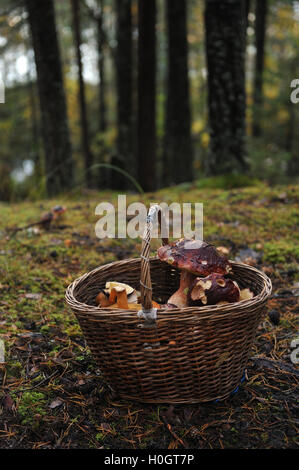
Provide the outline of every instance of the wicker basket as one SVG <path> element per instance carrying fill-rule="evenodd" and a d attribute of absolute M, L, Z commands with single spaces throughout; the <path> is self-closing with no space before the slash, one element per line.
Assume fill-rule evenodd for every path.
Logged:
<path fill-rule="evenodd" d="M 179 286 L 179 271 L 156 258 L 148 258 L 152 225 L 152 220 L 148 217 L 142 248 L 141 258 L 114 262 L 100 267 L 74 281 L 66 290 L 66 301 L 76 315 L 90 349 L 106 381 L 122 398 L 149 403 L 192 403 L 222 400 L 229 397 L 240 381 L 245 368 L 258 325 L 262 318 L 266 302 L 271 292 L 271 281 L 265 274 L 254 268 L 245 264 L 232 262 L 233 270 L 233 277 L 241 287 L 249 287 L 255 294 L 253 299 L 220 306 L 190 307 L 182 309 L 158 309 L 157 319 L 140 318 L 136 311 L 115 309 L 100 308 L 95 305 L 95 298 L 101 288 L 105 287 L 106 281 L 117 280 L 131 285 L 141 290 L 143 308 L 146 314 L 151 307 L 152 294 L 157 302 L 164 303 Z"/>

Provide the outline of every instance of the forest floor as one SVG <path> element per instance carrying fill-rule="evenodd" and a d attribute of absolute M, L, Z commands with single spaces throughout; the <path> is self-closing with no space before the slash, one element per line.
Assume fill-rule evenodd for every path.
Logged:
<path fill-rule="evenodd" d="M 30 203 L 0 204 L 0 338 L 5 344 L 5 364 L 0 367 L 0 448 L 96 448 L 113 449 L 124 448 L 139 449 L 226 448 L 295 448 L 298 431 L 296 415 L 299 369 L 290 359 L 292 340 L 296 338 L 296 321 L 299 311 L 299 186 L 282 186 L 271 188 L 265 185 L 247 188 L 226 190 L 199 189 L 194 185 L 183 185 L 143 196 L 130 195 L 127 202 L 204 202 L 204 238 L 218 246 L 228 247 L 230 259 L 242 260 L 264 270 L 273 282 L 273 291 L 267 307 L 268 313 L 259 327 L 246 371 L 246 378 L 235 395 L 223 402 L 208 404 L 171 406 L 143 405 L 122 400 L 106 386 L 87 347 L 76 319 L 66 306 L 64 298 L 65 289 L 71 281 L 97 266 L 121 259 L 139 257 L 141 240 L 98 240 L 93 229 L 99 217 L 94 214 L 96 205 L 102 201 L 116 202 L 116 194 L 108 192 L 88 192 L 76 196 Z M 35 221 L 55 204 L 66 204 L 67 210 L 63 219 L 49 230 L 23 230 L 9 240 L 10 229 Z M 160 244 L 156 240 L 153 250 Z"/>

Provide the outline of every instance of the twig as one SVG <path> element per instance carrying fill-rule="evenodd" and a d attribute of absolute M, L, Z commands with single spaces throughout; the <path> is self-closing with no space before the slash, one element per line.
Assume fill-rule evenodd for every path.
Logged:
<path fill-rule="evenodd" d="M 163 416 L 161 417 L 163 421 L 166 426 L 166 427 L 172 436 L 178 441 L 179 441 L 184 448 L 189 448 L 189 446 L 175 433 L 172 429 L 172 427 L 166 420 Z"/>
<path fill-rule="evenodd" d="M 52 374 L 41 381 L 37 384 L 33 386 L 28 388 L 24 388 L 16 391 L 12 391 L 11 393 L 18 393 L 27 391 L 35 389 L 42 385 L 48 381 L 57 374 L 60 372 L 57 370 L 52 373 Z"/>

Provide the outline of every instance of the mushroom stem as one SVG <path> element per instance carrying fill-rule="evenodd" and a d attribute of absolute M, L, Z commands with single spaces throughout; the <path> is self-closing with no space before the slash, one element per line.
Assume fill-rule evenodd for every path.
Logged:
<path fill-rule="evenodd" d="M 185 270 L 182 270 L 180 280 L 180 285 L 178 290 L 168 299 L 167 304 L 167 305 L 171 304 L 171 306 L 175 306 L 179 308 L 183 308 L 188 306 L 187 299 L 188 291 L 192 284 L 196 276 L 193 274 Z"/>

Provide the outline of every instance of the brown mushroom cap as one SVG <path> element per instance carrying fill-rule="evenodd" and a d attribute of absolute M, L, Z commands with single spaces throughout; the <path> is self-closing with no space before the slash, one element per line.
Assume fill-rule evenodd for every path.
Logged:
<path fill-rule="evenodd" d="M 219 302 L 224 303 L 236 302 L 240 300 L 240 290 L 236 282 L 221 275 L 222 274 L 213 273 L 204 278 L 196 278 L 193 283 L 188 293 L 188 305 L 195 306 L 219 304 Z"/>
<path fill-rule="evenodd" d="M 184 239 L 179 240 L 179 241 L 162 246 L 158 250 L 158 256 L 161 261 L 164 261 L 176 268 L 190 272 L 198 276 L 203 277 L 207 276 L 212 273 L 225 274 L 231 271 L 231 265 L 228 259 L 220 254 L 214 246 L 200 240 Z"/>

